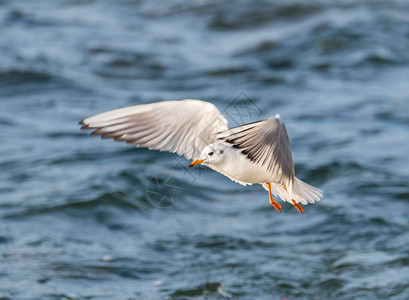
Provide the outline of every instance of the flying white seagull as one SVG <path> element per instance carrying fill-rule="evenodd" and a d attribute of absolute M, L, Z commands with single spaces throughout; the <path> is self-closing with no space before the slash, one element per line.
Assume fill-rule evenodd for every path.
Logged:
<path fill-rule="evenodd" d="M 167 101 L 121 108 L 92 116 L 81 121 L 82 129 L 95 129 L 90 135 L 99 135 L 103 138 L 112 138 L 117 141 L 122 141 L 153 150 L 167 151 L 183 155 L 188 160 L 195 159 L 187 168 L 202 164 L 226 176 L 232 180 L 242 185 L 261 184 L 269 193 L 270 202 L 276 210 L 281 211 L 281 205 L 273 199 L 272 194 L 295 206 L 300 213 L 304 211 L 300 204 L 313 203 L 323 197 L 322 191 L 296 178 L 293 163 L 290 143 L 286 129 L 279 115 L 256 122 L 229 129 L 227 121 L 218 109 L 211 103 L 199 100 L 188 99 L 179 101 Z"/>

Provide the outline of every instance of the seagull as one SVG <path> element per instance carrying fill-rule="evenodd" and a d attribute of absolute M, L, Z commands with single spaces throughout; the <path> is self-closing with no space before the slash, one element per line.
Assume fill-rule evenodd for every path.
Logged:
<path fill-rule="evenodd" d="M 281 213 L 281 206 L 272 196 L 278 197 L 291 204 L 301 213 L 305 212 L 300 204 L 304 205 L 318 201 L 323 197 L 323 192 L 295 177 L 295 173 L 289 137 L 279 114 L 263 120 L 228 129 L 228 122 L 214 104 L 205 101 L 190 99 L 185 100 L 165 101 L 126 107 L 105 112 L 86 118 L 79 123 L 82 129 L 93 129 L 92 135 L 98 135 L 102 138 L 111 138 L 117 141 L 121 141 L 152 150 L 167 151 L 181 155 L 189 160 L 193 159 L 188 168 L 201 164 L 206 166 L 236 182 L 242 185 L 260 184 L 268 191 L 270 204 Z"/>

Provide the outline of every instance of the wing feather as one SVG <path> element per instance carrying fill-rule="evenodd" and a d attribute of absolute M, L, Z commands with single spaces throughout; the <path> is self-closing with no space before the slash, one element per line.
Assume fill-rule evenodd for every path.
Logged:
<path fill-rule="evenodd" d="M 286 129 L 278 113 L 276 116 L 257 122 L 252 123 L 226 130 L 217 134 L 217 139 L 232 145 L 233 147 L 243 150 L 241 151 L 248 159 L 265 167 L 267 171 L 275 181 L 285 183 L 287 187 L 292 188 L 295 175 L 290 142 Z"/>
<path fill-rule="evenodd" d="M 221 131 L 228 130 L 227 121 L 217 108 L 209 102 L 198 100 L 187 99 L 179 101 L 167 101 L 121 108 L 92 116 L 81 121 L 82 129 L 95 129 L 90 135 L 99 135 L 103 138 L 112 138 L 118 141 L 123 141 L 153 150 L 157 150 L 175 152 L 180 155 L 184 155 L 188 159 L 197 158 L 205 146 L 216 141 L 216 134 Z"/>

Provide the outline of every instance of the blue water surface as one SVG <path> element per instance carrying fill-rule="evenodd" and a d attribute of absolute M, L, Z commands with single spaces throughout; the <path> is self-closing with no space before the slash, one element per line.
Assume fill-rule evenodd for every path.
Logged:
<path fill-rule="evenodd" d="M 58 0 L 0 0 L 0 299 L 382 299 L 409 299 L 409 3 L 405 1 L 332 1 L 300 0 L 278 1 L 218 1 Z M 243 187 L 216 173 L 203 168 L 187 170 L 188 161 L 173 154 L 151 151 L 92 137 L 79 129 L 78 122 L 87 116 L 123 106 L 185 98 L 196 98 L 212 102 L 227 116 L 232 126 L 265 118 L 279 113 L 286 125 L 291 141 L 297 177 L 324 190 L 325 196 L 321 202 L 306 206 L 304 215 L 285 202 L 281 215 L 270 205 L 266 191 L 260 186 Z"/>

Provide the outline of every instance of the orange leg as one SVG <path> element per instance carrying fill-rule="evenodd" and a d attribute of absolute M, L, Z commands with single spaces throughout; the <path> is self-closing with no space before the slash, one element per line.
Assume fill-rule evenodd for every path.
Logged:
<path fill-rule="evenodd" d="M 293 200 L 292 198 L 292 202 L 296 209 L 301 213 L 305 212 L 304 211 L 304 210 L 300 204 L 295 202 L 294 198 Z"/>
<path fill-rule="evenodd" d="M 271 188 L 271 184 L 267 182 L 266 181 L 267 188 L 268 186 L 269 193 L 270 203 L 277 211 L 281 212 L 281 205 L 275 201 L 273 197 L 272 198 Z"/>

